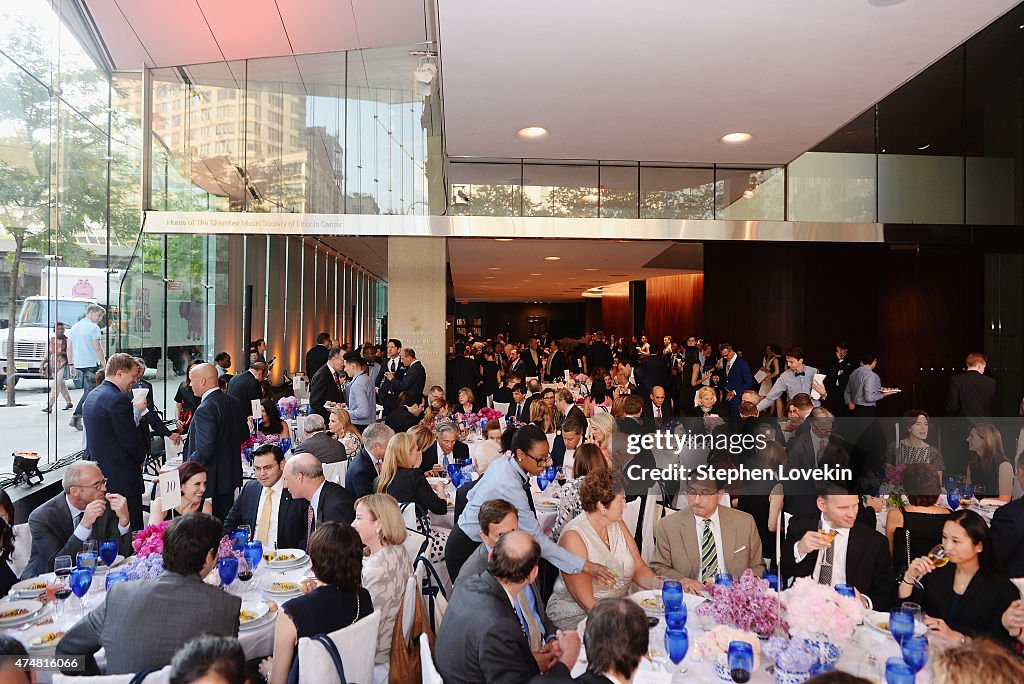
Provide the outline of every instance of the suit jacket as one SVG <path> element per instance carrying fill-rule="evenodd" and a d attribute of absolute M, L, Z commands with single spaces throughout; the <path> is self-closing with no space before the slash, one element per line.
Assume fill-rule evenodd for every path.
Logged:
<path fill-rule="evenodd" d="M 480 370 L 480 365 L 475 359 L 465 356 L 458 356 L 448 361 L 446 397 L 454 402 L 458 397 L 458 390 L 463 387 L 471 388 L 475 395 L 479 393 L 479 387 L 482 382 L 482 376 Z"/>
<path fill-rule="evenodd" d="M 517 419 L 520 423 L 525 423 L 530 422 L 529 417 L 529 406 L 530 402 L 528 396 L 524 401 L 523 407 Z M 509 403 L 509 407 L 506 416 L 507 418 L 512 417 L 516 417 L 517 405 L 514 400 Z"/>
<path fill-rule="evenodd" d="M 319 432 L 310 435 L 300 443 L 292 448 L 293 453 L 310 453 L 317 457 L 323 464 L 331 464 L 346 460 L 347 456 L 344 446 L 331 435 L 325 432 Z"/>
<path fill-rule="evenodd" d="M 871 598 L 875 611 L 888 612 L 896 600 L 897 580 L 893 571 L 887 538 L 873 529 L 858 522 L 851 528 L 847 547 L 846 570 L 846 582 Z M 818 529 L 820 515 L 806 514 L 791 518 L 781 553 L 783 584 L 788 585 L 790 579 L 813 575 L 819 551 L 814 551 L 806 555 L 798 564 L 795 559 L 794 547 L 807 531 Z"/>
<path fill-rule="evenodd" d="M 737 393 L 729 403 L 731 415 L 736 416 L 743 392 L 753 386 L 754 382 L 748 362 L 742 357 L 736 355 L 733 359 L 728 375 L 725 370 L 727 363 L 723 359 L 723 368 L 719 373 L 719 381 L 718 385 L 726 394 L 731 391 Z"/>
<path fill-rule="evenodd" d="M 423 452 L 422 461 L 420 469 L 424 473 L 428 471 L 435 465 L 440 462 L 439 446 L 436 441 L 430 447 Z M 470 458 L 468 446 L 465 443 L 457 441 L 454 446 L 452 452 L 452 456 L 457 459 L 465 460 Z"/>
<path fill-rule="evenodd" d="M 588 374 L 593 374 L 594 370 L 600 367 L 610 371 L 613 363 L 613 358 L 611 349 L 607 343 L 599 341 L 594 341 L 588 346 L 586 354 L 587 368 Z"/>
<path fill-rule="evenodd" d="M 518 375 L 524 383 L 527 376 L 526 369 L 526 365 L 521 357 L 514 362 L 510 362 L 506 373 L 506 377 L 509 375 Z"/>
<path fill-rule="evenodd" d="M 69 555 L 73 558 L 83 549 L 83 542 L 74 535 L 75 525 L 68 506 L 65 492 L 61 491 L 51 499 L 31 512 L 28 520 L 31 537 L 31 549 L 30 558 L 22 574 L 24 580 L 52 571 L 54 558 L 60 555 Z M 133 553 L 131 543 L 131 530 L 122 535 L 118 533 L 118 517 L 108 506 L 104 513 L 94 522 L 89 538 L 98 541 L 113 538 L 119 539 L 119 553 L 127 557 Z"/>
<path fill-rule="evenodd" d="M 655 534 L 656 546 L 649 564 L 656 574 L 676 579 L 682 578 L 699 579 L 701 563 L 701 551 L 697 541 L 698 537 L 696 517 L 690 509 L 684 509 L 669 515 L 656 523 Z M 749 567 L 756 575 L 761 576 L 765 570 L 761 541 L 754 519 L 746 512 L 719 505 L 718 512 L 723 548 L 719 550 L 725 565 L 724 570 L 738 577 Z"/>
<path fill-rule="evenodd" d="M 342 403 L 343 399 L 334 371 L 329 365 L 325 363 L 311 379 L 309 387 L 309 397 L 311 409 L 324 418 L 325 422 L 329 421 L 330 412 L 325 407 L 325 403 L 329 402 Z"/>
<path fill-rule="evenodd" d="M 410 428 L 418 424 L 422 419 L 422 414 L 419 416 L 412 415 L 404 405 L 393 410 L 386 418 L 385 423 L 397 433 L 406 431 Z"/>
<path fill-rule="evenodd" d="M 229 381 L 226 393 L 235 398 L 241 402 L 245 408 L 246 414 L 250 413 L 252 400 L 262 400 L 263 396 L 262 388 L 261 384 L 251 372 L 246 371 L 238 374 Z"/>
<path fill-rule="evenodd" d="M 321 344 L 317 344 L 306 352 L 305 359 L 305 368 L 307 377 L 312 378 L 320 368 L 326 365 L 329 355 L 329 349 Z"/>
<path fill-rule="evenodd" d="M 466 560 L 459 572 L 455 582 L 477 576 L 487 571 L 489 552 L 485 544 L 479 544 L 471 556 Z M 545 636 L 557 635 L 557 628 L 547 615 L 545 605 L 538 586 L 535 581 L 532 585 L 533 593 L 536 600 L 536 607 L 544 627 Z"/>
<path fill-rule="evenodd" d="M 205 633 L 236 637 L 238 633 L 241 598 L 225 592 L 221 588 L 204 583 L 198 576 L 185 576 L 166 571 L 155 580 L 146 582 L 128 582 L 112 585 L 104 601 L 68 630 L 57 646 L 57 655 L 93 654 L 101 648 L 106 650 L 106 674 L 127 674 L 150 668 L 161 668 L 169 663 L 176 652 L 190 640 Z"/>
<path fill-rule="evenodd" d="M 209 393 L 195 411 L 189 429 L 188 460 L 196 461 L 208 469 L 207 491 L 209 495 L 221 495 L 231 493 L 242 485 L 242 476 L 240 452 L 241 446 L 249 437 L 245 408 L 236 398 L 218 390 Z M 248 372 L 243 375 L 253 376 Z"/>
<path fill-rule="evenodd" d="M 926 587 L 923 591 L 915 587 L 911 600 L 918 601 L 926 615 L 943 619 L 952 629 L 972 637 L 977 636 L 987 637 L 1008 645 L 1013 641 L 1001 624 L 1001 616 L 1013 601 L 1021 597 L 1019 592 L 1004 574 L 979 570 L 973 577 L 954 610 L 952 603 L 955 565 L 950 563 L 929 574 L 923 581 Z"/>
<path fill-rule="evenodd" d="M 570 368 L 568 355 L 559 349 L 552 353 L 547 360 L 543 361 L 544 377 L 549 382 L 553 379 L 564 379 L 564 372 Z M 550 373 L 548 371 L 550 364 Z"/>
<path fill-rule="evenodd" d="M 951 377 L 946 404 L 947 415 L 955 417 L 991 417 L 996 391 L 996 379 L 974 371 L 967 372 Z"/>
<path fill-rule="evenodd" d="M 350 460 L 346 473 L 345 482 L 345 489 L 357 498 L 374 493 L 374 488 L 373 484 L 378 474 L 371 457 L 364 447 L 361 447 Z"/>
<path fill-rule="evenodd" d="M 486 573 L 466 578 L 456 584 L 437 635 L 434 654 L 438 670 L 446 684 L 521 684 L 540 674 L 519 620 L 505 590 L 490 574 Z M 568 676 L 568 670 L 562 663 L 556 663 L 546 676 L 555 675 Z"/>
<path fill-rule="evenodd" d="M 566 447 L 564 439 L 561 433 L 560 433 L 555 436 L 550 453 L 553 465 L 557 468 L 563 467 L 564 463 L 564 459 L 566 451 Z M 566 475 L 571 479 L 571 473 Z"/>
<path fill-rule="evenodd" d="M 399 504 L 413 503 L 416 507 L 417 515 L 425 515 L 427 511 L 443 516 L 447 511 L 447 501 L 438 497 L 425 478 L 424 474 L 416 468 L 405 468 L 399 467 L 396 472 L 394 477 L 384 492 L 394 497 Z"/>
<path fill-rule="evenodd" d="M 171 432 L 163 421 L 162 417 L 156 408 L 153 396 L 153 388 L 151 383 L 144 379 L 140 379 L 136 384 L 147 391 L 146 399 L 148 412 L 140 420 L 138 427 L 143 443 L 148 454 L 151 450 L 152 434 L 164 437 L 170 436 Z"/>
<path fill-rule="evenodd" d="M 83 408 L 86 441 L 85 458 L 96 462 L 108 480 L 107 491 L 130 497 L 140 497 L 143 492 L 142 465 L 145 460 L 147 450 L 135 421 L 130 393 L 122 393 L 118 387 L 109 381 L 105 381 L 89 393 Z"/>
<path fill-rule="evenodd" d="M 404 372 L 399 376 L 398 374 L 391 382 L 391 386 L 396 396 L 404 392 L 408 392 L 414 395 L 420 395 L 424 394 L 426 379 L 425 369 L 422 363 L 417 360 L 412 365 L 405 367 Z"/>
<path fill-rule="evenodd" d="M 536 351 L 537 359 L 534 361 L 532 349 L 527 348 L 522 350 L 520 357 L 522 361 L 525 374 L 524 381 L 526 377 L 539 377 L 543 366 L 543 359 L 539 347 Z"/>
<path fill-rule="evenodd" d="M 993 548 L 999 557 L 1007 576 L 1013 578 L 1024 577 L 1024 497 L 1003 505 L 996 510 L 992 518 L 990 527 Z"/>
<path fill-rule="evenodd" d="M 602 675 L 586 671 L 577 677 L 567 676 L 556 674 L 548 674 L 538 675 L 529 680 L 528 684 L 568 684 L 572 683 L 591 684 L 615 684 L 610 680 Z"/>
<path fill-rule="evenodd" d="M 343 487 L 333 482 L 325 481 L 321 490 L 316 513 L 316 524 L 329 521 L 351 524 L 354 520 L 355 514 L 354 508 L 356 497 Z"/>
<path fill-rule="evenodd" d="M 794 468 L 814 468 L 820 465 L 827 464 L 842 466 L 849 466 L 850 456 L 848 446 L 844 441 L 834 435 L 830 436 L 820 461 L 816 463 L 815 452 L 816 436 L 809 430 L 792 438 L 788 446 L 787 467 Z"/>
<path fill-rule="evenodd" d="M 305 499 L 293 499 L 287 488 L 283 488 L 280 500 L 277 519 L 277 543 L 279 548 L 306 548 L 306 526 L 308 503 Z M 257 516 L 260 499 L 264 496 L 264 489 L 259 482 L 251 481 L 244 486 L 224 521 L 225 533 L 229 534 L 242 524 L 250 526 L 251 533 L 255 534 L 257 527 Z"/>
<path fill-rule="evenodd" d="M 653 405 L 649 400 L 645 402 L 642 416 L 645 424 L 649 428 L 662 429 L 665 424 L 665 419 L 674 418 L 676 417 L 667 396 L 661 407 L 661 419 L 655 419 Z"/>

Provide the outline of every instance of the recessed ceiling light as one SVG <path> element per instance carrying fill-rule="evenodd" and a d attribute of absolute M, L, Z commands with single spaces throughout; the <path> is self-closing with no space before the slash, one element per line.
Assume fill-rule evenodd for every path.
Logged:
<path fill-rule="evenodd" d="M 918 147 L 917 149 L 921 151 L 928 149 L 931 145 L 930 143 L 926 144 L 926 145 Z"/>
<path fill-rule="evenodd" d="M 496 241 L 503 242 L 512 241 L 512 238 L 495 238 Z"/>
<path fill-rule="evenodd" d="M 488 271 L 489 270 L 496 271 L 498 270 L 501 270 L 501 267 L 489 267 Z"/>
<path fill-rule="evenodd" d="M 526 140 L 537 140 L 542 139 L 548 136 L 549 132 L 546 128 L 538 126 L 528 126 L 518 130 L 516 134 L 519 138 Z"/>
<path fill-rule="evenodd" d="M 548 256 L 543 258 L 546 260 L 549 261 L 555 261 L 560 260 L 560 256 Z"/>
<path fill-rule="evenodd" d="M 595 268 L 586 268 L 585 271 L 596 271 L 599 269 Z"/>
<path fill-rule="evenodd" d="M 733 132 L 722 136 L 719 141 L 724 144 L 735 145 L 743 144 L 749 142 L 753 137 L 750 133 L 742 132 Z"/>
<path fill-rule="evenodd" d="M 539 273 L 531 273 L 528 275 L 533 276 L 540 276 L 543 274 Z"/>

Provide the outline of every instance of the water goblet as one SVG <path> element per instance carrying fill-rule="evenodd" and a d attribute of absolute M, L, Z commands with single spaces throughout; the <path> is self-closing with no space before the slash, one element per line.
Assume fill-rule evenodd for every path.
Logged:
<path fill-rule="evenodd" d="M 901 608 L 895 608 L 890 611 L 889 620 L 889 629 L 898 644 L 902 644 L 903 640 L 908 637 L 913 635 L 915 627 L 914 618 L 913 614 L 905 611 Z"/>
<path fill-rule="evenodd" d="M 85 551 L 77 553 L 76 557 L 76 563 L 78 568 L 86 568 L 93 572 L 96 570 L 98 562 L 98 553 L 91 551 Z"/>
<path fill-rule="evenodd" d="M 923 669 L 928 659 L 928 640 L 926 636 L 921 635 L 905 638 L 901 647 L 901 650 L 904 662 L 913 670 L 915 674 Z"/>
<path fill-rule="evenodd" d="M 257 540 L 251 540 L 244 546 L 243 554 L 248 562 L 253 572 L 255 572 L 262 560 L 263 554 L 263 546 L 261 541 Z"/>
<path fill-rule="evenodd" d="M 720 572 L 715 575 L 715 584 L 718 585 L 728 587 L 732 586 L 733 582 L 733 577 L 731 573 L 725 572 Z"/>
<path fill-rule="evenodd" d="M 947 501 L 950 509 L 955 511 L 959 508 L 960 502 L 960 491 L 957 489 L 955 489 L 947 494 Z"/>
<path fill-rule="evenodd" d="M 686 655 L 689 648 L 688 633 L 685 627 L 677 630 L 670 629 L 666 629 L 665 636 L 666 649 L 677 673 L 685 672 L 685 669 L 679 667 Z"/>
<path fill-rule="evenodd" d="M 662 586 L 662 602 L 666 610 L 678 610 L 681 605 L 684 605 L 682 584 L 677 580 L 665 580 Z"/>
<path fill-rule="evenodd" d="M 856 591 L 854 587 L 848 584 L 838 584 L 834 587 L 836 592 L 843 596 L 854 598 L 856 595 Z"/>
<path fill-rule="evenodd" d="M 84 614 L 86 607 L 86 596 L 92 584 L 93 574 L 92 570 L 86 567 L 75 567 L 70 574 L 70 586 L 73 592 L 79 599 L 82 612 Z"/>
<path fill-rule="evenodd" d="M 779 591 L 780 590 L 779 581 L 779 575 L 775 572 L 769 571 L 765 572 L 762 578 L 769 583 L 769 587 L 774 590 Z"/>
<path fill-rule="evenodd" d="M 679 608 L 665 611 L 665 621 L 668 629 L 681 629 L 685 627 L 688 614 L 685 603 L 682 603 Z"/>
<path fill-rule="evenodd" d="M 218 564 L 218 574 L 223 586 L 227 589 L 235 579 L 238 573 L 239 567 L 239 560 L 234 555 L 219 559 Z"/>
<path fill-rule="evenodd" d="M 537 484 L 540 491 L 544 491 L 549 484 L 549 480 L 543 472 L 537 476 Z"/>
<path fill-rule="evenodd" d="M 729 643 L 727 656 L 729 672 L 733 681 L 739 684 L 744 684 L 750 680 L 753 669 L 753 652 L 752 645 L 744 641 L 733 641 Z"/>
<path fill-rule="evenodd" d="M 923 622 L 923 616 L 922 607 L 916 603 L 908 601 L 905 601 L 900 604 L 901 609 L 906 612 L 908 612 L 914 616 L 915 622 Z"/>
<path fill-rule="evenodd" d="M 905 663 L 901 657 L 892 657 L 887 660 L 885 670 L 885 675 L 887 684 L 914 684 L 915 678 L 915 673 L 910 666 Z"/>
<path fill-rule="evenodd" d="M 122 570 L 108 572 L 105 579 L 105 590 L 109 591 L 112 585 L 122 582 L 128 582 L 127 574 Z"/>
<path fill-rule="evenodd" d="M 554 482 L 557 477 L 557 470 L 555 466 L 551 465 L 547 466 L 544 473 L 549 482 Z"/>
<path fill-rule="evenodd" d="M 99 543 L 98 555 L 100 559 L 107 568 L 111 567 L 117 559 L 119 544 L 117 539 L 106 539 Z"/>

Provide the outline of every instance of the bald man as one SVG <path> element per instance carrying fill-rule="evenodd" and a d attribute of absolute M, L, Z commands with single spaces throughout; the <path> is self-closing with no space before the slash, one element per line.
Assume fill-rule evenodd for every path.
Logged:
<path fill-rule="evenodd" d="M 284 485 L 294 499 L 304 499 L 309 502 L 309 510 L 313 515 L 307 514 L 307 540 L 317 525 L 330 521 L 351 524 L 355 516 L 355 497 L 343 487 L 333 482 L 326 481 L 321 461 L 310 453 L 294 454 L 285 464 L 283 478 Z"/>
<path fill-rule="evenodd" d="M 188 459 L 201 464 L 208 469 L 207 496 L 212 502 L 214 515 L 224 521 L 233 503 L 235 491 L 242 483 L 242 476 L 240 454 L 241 446 L 248 438 L 247 411 L 240 401 L 220 390 L 216 368 L 213 364 L 203 363 L 192 368 L 189 375 L 192 390 L 201 401 L 193 416 L 189 429 L 187 453 Z"/>

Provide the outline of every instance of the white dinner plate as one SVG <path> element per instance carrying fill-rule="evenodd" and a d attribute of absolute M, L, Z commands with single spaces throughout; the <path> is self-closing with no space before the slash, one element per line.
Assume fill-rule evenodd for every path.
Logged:
<path fill-rule="evenodd" d="M 266 601 L 243 601 L 240 610 L 240 619 L 239 628 L 240 630 L 253 628 L 261 624 L 265 624 L 267 616 L 270 612 L 270 603 Z"/>
<path fill-rule="evenodd" d="M 264 551 L 264 561 L 269 568 L 287 568 L 301 565 L 305 562 L 307 557 L 305 551 L 298 549 L 280 549 L 276 551 Z M 280 559 L 283 555 L 285 559 Z"/>
<path fill-rule="evenodd" d="M 10 593 L 14 598 L 21 599 L 27 599 L 36 597 L 45 593 L 46 589 L 47 576 L 44 575 L 30 579 L 21 581 L 14 584 L 11 588 Z"/>
<path fill-rule="evenodd" d="M 264 581 L 261 587 L 262 591 L 269 595 L 278 597 L 283 596 L 289 597 L 301 594 L 301 583 L 302 577 L 295 577 L 281 576 L 279 577 L 271 577 Z"/>
<path fill-rule="evenodd" d="M 27 646 L 30 651 L 40 651 L 54 649 L 64 635 L 64 631 L 56 628 L 56 625 L 50 625 L 54 628 L 53 631 L 46 631 L 28 640 Z"/>
<path fill-rule="evenodd" d="M 660 615 L 664 613 L 660 600 L 660 592 L 653 590 L 642 590 L 634 593 L 630 595 L 630 599 L 639 604 L 648 614 L 655 615 Z M 687 593 L 683 593 L 683 597 L 688 613 L 707 600 L 706 598 Z"/>
<path fill-rule="evenodd" d="M 7 626 L 25 622 L 34 618 L 42 609 L 45 605 L 36 600 L 32 599 L 30 600 L 22 600 L 4 601 L 0 602 L 0 625 Z"/>
<path fill-rule="evenodd" d="M 875 631 L 891 636 L 891 633 L 888 627 L 889 617 L 888 613 L 876 611 L 868 611 L 864 622 Z M 918 636 L 923 635 L 928 631 L 923 622 L 915 621 L 914 635 Z"/>

